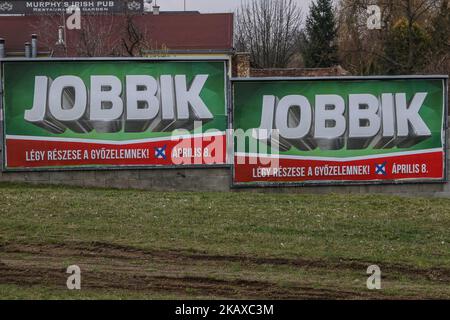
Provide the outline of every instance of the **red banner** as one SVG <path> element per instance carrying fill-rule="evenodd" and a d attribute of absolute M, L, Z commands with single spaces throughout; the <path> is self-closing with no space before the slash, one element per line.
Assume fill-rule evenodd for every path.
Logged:
<path fill-rule="evenodd" d="M 234 181 L 238 183 L 255 182 L 296 182 L 319 181 L 366 181 L 389 180 L 434 179 L 444 179 L 444 172 L 443 167 L 445 156 L 444 151 L 435 151 L 437 152 L 421 153 L 374 157 L 363 159 L 338 161 L 297 159 L 239 156 L 235 156 L 235 164 L 239 164 L 239 170 L 234 171 Z"/>
<path fill-rule="evenodd" d="M 226 138 L 224 134 L 214 136 L 191 137 L 176 139 L 162 139 L 150 141 L 126 143 L 122 144 L 117 142 L 105 143 L 63 140 L 59 141 L 46 140 L 12 139 L 6 139 L 7 156 L 5 165 L 9 168 L 21 168 L 56 167 L 100 165 L 105 166 L 111 165 L 132 166 L 154 166 L 206 164 L 226 164 Z"/>

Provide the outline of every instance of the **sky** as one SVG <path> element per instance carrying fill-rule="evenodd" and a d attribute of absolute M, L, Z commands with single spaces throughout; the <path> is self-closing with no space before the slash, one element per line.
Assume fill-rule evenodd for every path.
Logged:
<path fill-rule="evenodd" d="M 195 11 L 199 11 L 203 13 L 218 12 L 234 12 L 236 8 L 241 4 L 241 0 L 186 0 L 186 10 Z M 156 0 L 157 4 L 161 7 L 160 10 L 163 11 L 183 10 L 184 0 Z M 305 15 L 308 11 L 309 6 L 312 0 L 295 0 L 302 9 L 302 10 Z M 153 0 L 154 4 L 155 0 Z"/>

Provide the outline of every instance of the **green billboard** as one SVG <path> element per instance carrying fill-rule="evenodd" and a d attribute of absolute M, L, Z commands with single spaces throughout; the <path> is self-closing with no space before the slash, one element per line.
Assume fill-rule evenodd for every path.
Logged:
<path fill-rule="evenodd" d="M 445 177 L 445 155 L 446 103 L 447 77 L 411 77 L 345 78 L 290 79 L 238 79 L 233 82 L 233 126 L 235 130 L 233 182 L 237 185 L 294 184 L 314 183 L 410 181 L 443 181 Z"/>
<path fill-rule="evenodd" d="M 161 166 L 226 164 L 225 132 L 227 128 L 227 71 L 226 62 L 222 60 L 195 60 L 191 61 L 171 60 L 92 60 L 3 61 L 2 68 L 5 156 L 4 166 L 7 169 L 65 168 L 70 167 Z"/>

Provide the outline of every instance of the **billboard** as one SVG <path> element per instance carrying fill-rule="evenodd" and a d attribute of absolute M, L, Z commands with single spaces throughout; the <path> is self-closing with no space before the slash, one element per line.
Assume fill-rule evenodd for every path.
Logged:
<path fill-rule="evenodd" d="M 446 177 L 445 169 L 446 149 L 446 113 L 447 77 L 387 77 L 369 78 L 355 77 L 351 78 L 275 79 L 236 79 L 233 83 L 233 101 L 234 151 L 233 184 L 238 186 L 359 183 L 370 183 L 418 181 L 444 181 Z"/>
<path fill-rule="evenodd" d="M 54 14 L 66 12 L 69 7 L 75 6 L 79 8 L 82 13 L 87 14 L 92 14 L 109 13 L 107 14 L 128 12 L 129 13 L 142 13 L 144 10 L 143 0 L 123 0 L 119 1 L 115 0 L 103 1 L 74 1 L 54 0 L 50 1 L 46 0 L 33 0 L 29 1 L 23 0 L 0 0 L 0 15 L 31 15 Z"/>
<path fill-rule="evenodd" d="M 109 60 L 3 61 L 2 66 L 4 134 L 4 170 L 15 170 L 62 168 L 71 168 L 179 166 L 194 165 L 222 165 L 226 163 L 227 95 L 227 71 L 226 62 L 222 60 L 199 61 L 153 60 L 139 59 L 135 60 Z"/>

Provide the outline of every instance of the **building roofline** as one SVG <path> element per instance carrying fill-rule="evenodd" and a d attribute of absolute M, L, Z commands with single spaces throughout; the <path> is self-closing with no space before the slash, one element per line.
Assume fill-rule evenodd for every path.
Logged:
<path fill-rule="evenodd" d="M 143 53 L 146 54 L 227 54 L 231 55 L 235 53 L 235 49 L 172 49 L 162 50 L 164 49 L 158 50 L 144 50 Z"/>

